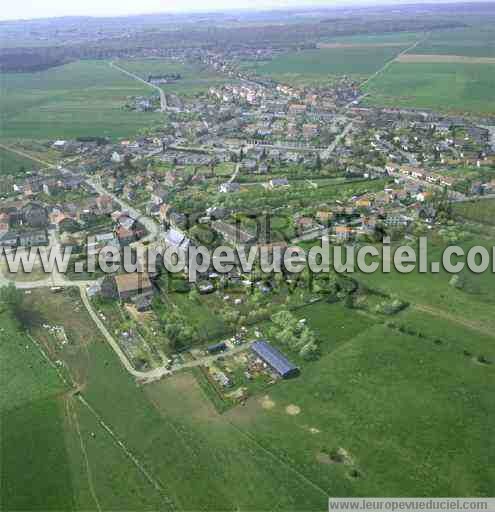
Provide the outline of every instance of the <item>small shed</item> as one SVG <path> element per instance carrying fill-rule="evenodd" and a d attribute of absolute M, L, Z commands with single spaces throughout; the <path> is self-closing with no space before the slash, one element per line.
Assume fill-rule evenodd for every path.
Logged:
<path fill-rule="evenodd" d="M 209 354 L 214 355 L 212 354 L 217 354 L 226 350 L 227 346 L 224 341 L 213 345 L 208 346 L 207 351 Z"/>

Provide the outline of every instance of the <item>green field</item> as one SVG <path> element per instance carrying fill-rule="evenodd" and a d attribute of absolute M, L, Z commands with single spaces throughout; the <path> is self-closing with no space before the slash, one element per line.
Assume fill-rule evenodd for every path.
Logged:
<path fill-rule="evenodd" d="M 460 216 L 471 221 L 478 222 L 486 224 L 495 225 L 495 200 L 489 199 L 487 200 L 475 201 L 464 203 L 454 205 L 454 212 Z"/>
<path fill-rule="evenodd" d="M 281 79 L 285 78 L 306 81 L 317 81 L 334 76 L 349 75 L 359 77 L 364 77 L 372 74 L 382 67 L 386 62 L 394 58 L 405 46 L 398 43 L 397 47 L 343 48 L 338 48 L 311 50 L 291 53 L 277 57 L 268 63 L 253 66 L 259 74 L 271 76 Z"/>
<path fill-rule="evenodd" d="M 438 273 L 420 273 L 417 268 L 408 274 L 400 273 L 392 268 L 390 273 L 383 273 L 380 268 L 377 272 L 366 274 L 355 274 L 355 277 L 373 289 L 377 289 L 396 296 L 415 305 L 418 309 L 430 313 L 434 319 L 449 320 L 454 324 L 465 325 L 482 335 L 495 330 L 495 319 L 493 315 L 493 309 L 495 302 L 495 275 L 488 269 L 485 273 L 475 274 L 466 269 L 462 273 L 463 287 L 459 289 L 455 288 L 449 284 L 453 276 L 443 269 L 441 264 Z M 443 249 L 447 246 L 445 242 L 435 241 L 430 240 L 428 250 L 428 262 L 441 262 Z M 470 238 L 457 244 L 467 253 L 472 246 L 484 246 L 491 253 L 491 241 L 486 239 Z"/>
<path fill-rule="evenodd" d="M 414 53 L 422 54 L 457 55 L 471 57 L 495 57 L 495 31 L 492 26 L 483 25 L 481 26 L 441 31 L 431 33 L 426 40 L 414 49 Z"/>
<path fill-rule="evenodd" d="M 0 323 L 2 327 L 0 335 L 0 391 L 1 432 L 0 447 L 2 452 L 0 494 L 2 498 L 2 508 L 6 510 L 72 510 L 72 484 L 62 425 L 63 419 L 61 395 L 66 389 L 55 371 L 43 357 L 31 340 L 20 331 L 18 326 L 8 312 L 4 311 L 0 315 Z"/>
<path fill-rule="evenodd" d="M 362 45 L 387 44 L 395 43 L 399 46 L 407 43 L 411 44 L 425 36 L 423 33 L 411 32 L 395 32 L 393 33 L 371 34 L 364 34 L 349 36 L 341 36 L 325 39 L 325 42 L 333 43 Z"/>
<path fill-rule="evenodd" d="M 157 75 L 173 73 L 179 73 L 183 78 L 173 83 L 160 85 L 165 92 L 176 93 L 182 95 L 190 95 L 207 91 L 210 87 L 222 84 L 226 81 L 225 77 L 210 71 L 202 67 L 189 64 L 184 64 L 162 59 L 140 59 L 136 60 L 126 60 L 118 61 L 119 66 L 147 80 L 149 75 Z"/>
<path fill-rule="evenodd" d="M 73 344 L 60 350 L 38 327 L 33 329 L 53 352 L 52 357 L 65 360 L 75 380 L 81 384 L 83 397 L 162 488 L 157 492 L 86 407 L 74 399 L 64 425 L 68 460 L 73 484 L 65 489 L 65 509 L 94 510 L 95 495 L 102 509 L 189 510 L 229 510 L 235 508 L 257 510 L 324 510 L 327 496 L 406 495 L 488 495 L 495 482 L 492 460 L 495 453 L 489 427 L 495 418 L 495 406 L 491 396 L 495 378 L 492 365 L 478 363 L 474 358 L 481 354 L 492 361 L 495 357 L 493 337 L 421 311 L 410 309 L 391 319 L 416 333 L 410 334 L 383 325 L 381 319 L 335 304 L 321 303 L 299 309 L 296 315 L 305 319 L 322 341 L 322 358 L 314 363 L 302 363 L 302 373 L 297 379 L 279 383 L 252 397 L 245 407 L 239 406 L 219 415 L 191 374 L 184 373 L 151 385 L 137 388 L 108 345 L 99 340 L 76 298 L 36 291 L 29 301 L 43 320 L 50 314 L 52 323 L 64 325 Z M 334 461 L 330 458 L 340 447 L 346 451 L 345 462 Z M 76 430 L 79 429 L 91 474 L 85 464 Z M 294 416 L 289 405 L 301 409 Z"/>
<path fill-rule="evenodd" d="M 31 171 L 40 167 L 40 164 L 38 164 L 32 160 L 21 156 L 9 151 L 0 148 L 0 176 L 10 175 L 14 176 L 22 174 L 26 171 Z"/>
<path fill-rule="evenodd" d="M 493 82 L 495 78 L 495 65 L 491 64 L 416 63 L 394 63 L 385 71 L 365 86 L 365 91 L 371 95 L 365 101 L 369 105 L 397 107 L 426 108 L 452 112 L 486 114 L 495 113 L 495 99 L 493 95 Z"/>
<path fill-rule="evenodd" d="M 160 114 L 130 112 L 123 110 L 127 97 L 139 95 L 148 96 L 154 93 L 152 89 L 110 67 L 107 61 L 81 61 L 37 73 L 21 74 L 0 74 L 0 138 L 65 139 L 81 136 L 106 136 L 114 138 L 135 135 L 143 128 L 156 124 L 160 118 Z"/>
<path fill-rule="evenodd" d="M 239 409 L 230 413 L 239 427 L 248 430 L 251 435 L 292 463 L 333 496 L 428 496 L 489 495 L 495 482 L 495 473 L 490 461 L 495 452 L 486 418 L 494 418 L 495 408 L 490 391 L 494 381 L 493 367 L 476 364 L 462 354 L 462 346 L 447 345 L 439 347 L 432 342 L 376 325 L 351 338 L 316 363 L 298 379 L 272 389 L 269 396 L 274 405 L 270 411 L 262 411 L 252 403 L 250 409 Z M 327 339 L 332 340 L 334 329 L 331 309 L 328 313 Z M 290 403 L 299 407 L 301 411 L 297 416 L 287 415 L 286 408 Z M 347 456 L 340 462 L 331 456 L 341 449 Z M 352 323 L 352 315 L 347 315 L 346 322 Z"/>

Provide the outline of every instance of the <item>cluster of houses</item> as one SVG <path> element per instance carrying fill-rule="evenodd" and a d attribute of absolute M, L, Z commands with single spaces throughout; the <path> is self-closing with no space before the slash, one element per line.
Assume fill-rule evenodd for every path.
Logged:
<path fill-rule="evenodd" d="M 47 229 L 49 222 L 48 211 L 42 204 L 31 201 L 24 201 L 20 200 L 4 204 L 0 208 L 0 247 L 27 247 L 48 245 L 48 238 Z"/>

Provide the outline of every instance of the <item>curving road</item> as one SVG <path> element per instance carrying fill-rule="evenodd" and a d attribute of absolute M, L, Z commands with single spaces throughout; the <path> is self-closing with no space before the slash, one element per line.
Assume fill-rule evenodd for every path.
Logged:
<path fill-rule="evenodd" d="M 160 232 L 161 226 L 150 217 L 144 215 L 138 210 L 128 204 L 116 195 L 109 192 L 100 185 L 89 179 L 85 182 L 96 191 L 100 195 L 105 195 L 111 197 L 114 202 L 118 204 L 121 208 L 129 213 L 131 217 L 137 220 L 145 227 L 149 234 L 150 235 L 142 240 L 145 241 L 150 238 L 156 237 Z"/>
<path fill-rule="evenodd" d="M 85 287 L 81 286 L 80 289 L 80 293 L 82 301 L 92 319 L 105 339 L 117 355 L 125 369 L 132 375 L 144 383 L 152 382 L 160 379 L 164 376 L 172 373 L 163 366 L 147 372 L 136 371 L 133 367 L 115 339 L 109 332 L 93 308 L 87 295 Z"/>
<path fill-rule="evenodd" d="M 148 82 L 134 73 L 130 72 L 119 66 L 113 62 L 110 62 L 110 66 L 115 69 L 121 72 L 134 79 L 139 81 L 152 88 L 158 91 L 160 95 L 160 100 L 161 112 L 166 112 L 168 108 L 165 92 L 158 86 Z"/>

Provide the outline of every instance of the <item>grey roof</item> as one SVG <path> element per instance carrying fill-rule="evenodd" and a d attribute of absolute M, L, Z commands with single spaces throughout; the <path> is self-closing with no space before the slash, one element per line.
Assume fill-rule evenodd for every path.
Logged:
<path fill-rule="evenodd" d="M 289 184 L 287 178 L 275 178 L 269 181 L 272 186 L 285 186 Z"/>
<path fill-rule="evenodd" d="M 187 248 L 190 242 L 186 235 L 180 231 L 172 228 L 167 231 L 165 235 L 165 240 L 167 244 L 176 247 L 181 247 L 185 249 Z"/>
<path fill-rule="evenodd" d="M 283 377 L 286 377 L 297 373 L 298 368 L 294 365 L 282 354 L 274 347 L 265 341 L 257 341 L 252 344 L 251 348 L 255 354 L 259 357 L 273 369 Z"/>
<path fill-rule="evenodd" d="M 119 220 L 119 224 L 124 228 L 128 230 L 131 230 L 134 225 L 135 221 L 135 220 L 130 217 L 126 216 L 122 216 Z"/>

